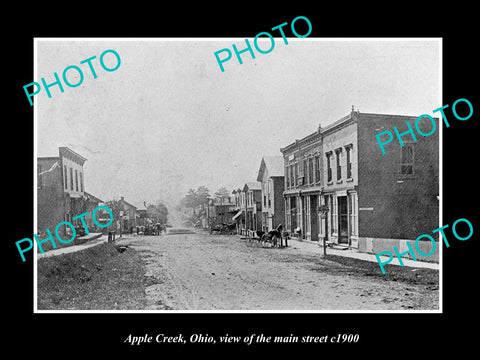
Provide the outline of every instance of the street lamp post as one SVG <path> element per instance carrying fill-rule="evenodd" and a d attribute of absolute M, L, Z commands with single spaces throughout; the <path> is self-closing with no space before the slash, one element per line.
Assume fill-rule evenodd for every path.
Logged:
<path fill-rule="evenodd" d="M 119 227 L 120 233 L 119 237 L 121 238 L 122 236 L 122 230 L 123 220 L 124 212 L 122 209 L 120 212 L 119 226 L 120 225 Z"/>

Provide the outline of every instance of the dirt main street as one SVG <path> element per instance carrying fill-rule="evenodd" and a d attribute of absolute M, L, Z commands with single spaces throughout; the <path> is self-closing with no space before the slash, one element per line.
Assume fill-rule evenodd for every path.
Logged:
<path fill-rule="evenodd" d="M 138 236 L 128 241 L 128 245 L 138 251 L 145 263 L 146 269 L 145 280 L 148 309 L 199 310 L 413 310 L 438 309 L 439 299 L 438 286 L 428 286 L 400 281 L 389 281 L 377 276 L 369 276 L 348 266 L 293 248 L 277 249 L 250 247 L 239 236 L 213 235 L 200 231 L 194 234 L 171 234 L 159 236 Z"/>

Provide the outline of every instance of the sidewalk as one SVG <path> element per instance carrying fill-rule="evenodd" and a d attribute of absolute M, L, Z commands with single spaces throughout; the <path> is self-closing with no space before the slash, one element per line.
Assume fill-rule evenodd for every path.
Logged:
<path fill-rule="evenodd" d="M 62 248 L 54 249 L 47 251 L 42 254 L 37 252 L 37 259 L 71 253 L 79 251 L 104 243 L 108 242 L 108 235 L 104 234 L 97 238 L 95 236 L 91 236 L 96 239 L 83 243 Z M 119 241 L 128 240 L 132 240 L 133 236 L 129 234 L 123 234 L 122 237 L 116 236 L 114 243 L 119 244 Z"/>
<path fill-rule="evenodd" d="M 373 254 L 359 252 L 355 250 L 351 249 L 347 249 L 343 250 L 337 249 L 327 248 L 326 253 L 331 255 L 335 255 L 349 257 L 378 263 L 375 255 Z M 305 241 L 293 239 L 288 239 L 288 248 L 315 253 L 323 255 L 323 247 L 319 246 L 317 242 L 313 242 L 306 240 Z M 439 270 L 439 264 L 435 263 L 416 261 L 411 260 L 402 258 L 403 265 L 407 267 L 428 268 L 432 269 Z M 398 258 L 394 255 L 392 261 L 388 264 L 400 265 Z M 386 255 L 385 260 L 389 258 Z"/>
<path fill-rule="evenodd" d="M 37 252 L 37 259 L 70 253 L 86 249 L 90 247 L 95 246 L 108 241 L 108 235 L 102 235 L 95 239 L 81 244 L 75 245 L 70 246 L 62 248 L 54 249 L 47 251 L 42 254 Z"/>

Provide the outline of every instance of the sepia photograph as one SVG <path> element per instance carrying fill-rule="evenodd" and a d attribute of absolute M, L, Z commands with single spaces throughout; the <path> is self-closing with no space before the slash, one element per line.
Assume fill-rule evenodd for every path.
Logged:
<path fill-rule="evenodd" d="M 34 241 L 30 249 L 34 254 L 34 313 L 121 312 L 172 313 L 301 313 L 442 312 L 442 239 L 438 230 L 442 225 L 442 136 L 444 119 L 438 110 L 442 105 L 442 38 L 314 38 L 287 34 L 288 41 L 272 31 L 272 37 L 238 38 L 34 38 L 34 81 L 25 90 L 25 107 L 34 102 Z M 468 103 L 457 103 L 458 116 L 468 115 Z M 459 236 L 466 236 L 466 225 L 457 224 Z M 16 244 L 22 258 L 28 244 Z"/>

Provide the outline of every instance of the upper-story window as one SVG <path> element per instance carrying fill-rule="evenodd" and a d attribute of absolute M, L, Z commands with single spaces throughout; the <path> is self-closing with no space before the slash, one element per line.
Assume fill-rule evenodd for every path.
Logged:
<path fill-rule="evenodd" d="M 271 207 L 271 194 L 273 190 L 272 181 L 270 180 L 268 180 L 267 185 L 267 193 L 268 207 Z"/>
<path fill-rule="evenodd" d="M 80 191 L 83 192 L 84 192 L 83 179 L 83 172 L 79 172 L 80 176 Z"/>
<path fill-rule="evenodd" d="M 68 183 L 67 172 L 67 168 L 65 164 L 64 166 L 64 185 L 65 189 L 68 189 Z"/>
<path fill-rule="evenodd" d="M 70 189 L 73 190 L 73 170 L 70 166 Z"/>
<path fill-rule="evenodd" d="M 412 143 L 405 143 L 403 147 L 401 149 L 401 168 L 400 170 L 402 175 L 413 175 L 414 171 L 413 166 L 414 168 L 414 144 Z"/>
<path fill-rule="evenodd" d="M 292 187 L 296 187 L 298 183 L 297 179 L 298 173 L 298 162 L 297 162 L 293 165 L 292 170 L 293 168 L 292 177 Z"/>
<path fill-rule="evenodd" d="M 309 184 L 313 184 L 314 182 L 314 159 L 313 157 L 309 157 L 308 162 L 309 172 L 308 176 L 308 180 Z"/>
<path fill-rule="evenodd" d="M 347 174 L 347 179 L 353 178 L 352 177 L 352 151 L 353 147 L 352 144 L 350 144 L 345 147 L 346 151 L 346 156 Z"/>
<path fill-rule="evenodd" d="M 303 180 L 302 185 L 305 185 L 307 183 L 308 179 L 308 165 L 307 160 L 305 157 L 303 160 Z"/>
<path fill-rule="evenodd" d="M 336 179 L 339 180 L 341 180 L 342 176 L 341 169 L 341 149 L 337 149 L 336 151 L 335 149 L 336 157 L 336 171 L 337 175 Z"/>
<path fill-rule="evenodd" d="M 288 180 L 287 188 L 290 189 L 293 185 L 293 164 L 291 164 L 287 166 L 287 182 Z"/>
<path fill-rule="evenodd" d="M 78 184 L 78 170 L 75 170 L 75 190 L 78 191 L 79 191 Z"/>
<path fill-rule="evenodd" d="M 298 180 L 298 185 L 304 185 L 306 184 L 308 180 L 307 175 L 308 177 L 307 159 L 303 159 L 302 162 L 302 175 Z"/>
<path fill-rule="evenodd" d="M 317 153 L 314 158 L 315 166 L 315 182 L 318 183 L 320 182 L 320 157 Z"/>
<path fill-rule="evenodd" d="M 331 182 L 332 180 L 332 174 L 331 161 L 332 153 L 331 151 L 326 153 L 327 169 L 327 182 Z"/>

